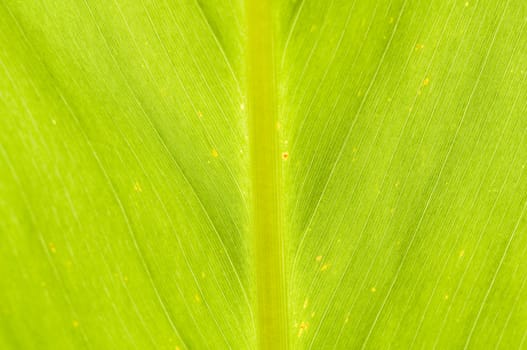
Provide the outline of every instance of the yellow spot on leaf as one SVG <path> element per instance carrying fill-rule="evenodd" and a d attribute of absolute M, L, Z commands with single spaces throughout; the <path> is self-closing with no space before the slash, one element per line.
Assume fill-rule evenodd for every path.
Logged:
<path fill-rule="evenodd" d="M 199 118 L 202 118 L 203 116 L 202 112 L 200 111 L 198 111 L 197 114 Z"/>
<path fill-rule="evenodd" d="M 304 301 L 303 306 L 304 309 L 306 309 L 308 305 L 308 303 L 309 301 L 307 297 Z"/>
<path fill-rule="evenodd" d="M 390 17 L 389 19 L 389 23 L 392 24 L 394 21 L 394 17 Z"/>
<path fill-rule="evenodd" d="M 201 303 L 201 299 L 199 295 L 197 294 L 194 295 L 194 299 L 197 303 Z"/>
<path fill-rule="evenodd" d="M 444 297 L 445 300 L 448 300 L 449 299 L 449 295 L 447 294 L 445 294 Z"/>
<path fill-rule="evenodd" d="M 48 245 L 49 249 L 51 252 L 51 253 L 55 254 L 56 252 L 56 248 L 54 244 L 55 243 L 50 242 Z"/>
<path fill-rule="evenodd" d="M 300 327 L 299 325 L 298 337 L 300 337 L 305 331 L 306 333 L 309 327 L 309 323 L 307 322 L 301 322 Z"/>
<path fill-rule="evenodd" d="M 212 149 L 211 151 L 211 155 L 215 158 L 217 158 L 219 155 L 217 150 L 216 149 Z"/>
<path fill-rule="evenodd" d="M 375 293 L 377 291 L 376 287 L 373 287 L 369 290 L 373 293 Z"/>
<path fill-rule="evenodd" d="M 467 7 L 469 6 L 469 2 L 467 2 L 469 1 L 465 2 L 464 6 L 465 4 L 465 7 Z"/>
<path fill-rule="evenodd" d="M 142 192 L 142 189 L 139 183 L 137 182 L 135 182 L 134 186 L 134 190 L 139 193 Z"/>
<path fill-rule="evenodd" d="M 423 82 L 423 86 L 428 86 L 430 82 L 430 77 L 429 79 L 428 77 L 424 79 Z"/>
<path fill-rule="evenodd" d="M 465 252 L 465 250 L 461 250 L 459 253 L 459 256 L 460 258 L 464 256 Z"/>
<path fill-rule="evenodd" d="M 327 264 L 324 264 L 320 269 L 320 271 L 326 271 L 329 267 L 331 265 Z"/>
<path fill-rule="evenodd" d="M 424 47 L 424 45 L 422 44 L 417 44 L 415 47 L 415 51 L 418 51 L 423 49 Z"/>
<path fill-rule="evenodd" d="M 320 262 L 322 260 L 322 256 L 317 256 L 316 259 L 317 262 Z"/>
<path fill-rule="evenodd" d="M 76 320 L 75 319 L 72 323 L 73 327 L 77 328 L 79 326 L 79 322 Z"/>

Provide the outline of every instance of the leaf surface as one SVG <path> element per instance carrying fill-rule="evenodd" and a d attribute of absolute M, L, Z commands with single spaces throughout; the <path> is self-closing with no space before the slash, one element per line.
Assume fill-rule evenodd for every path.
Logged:
<path fill-rule="evenodd" d="M 241 349 L 290 347 L 295 349 L 524 348 L 527 331 L 526 289 L 527 129 L 526 107 L 527 95 L 527 5 L 520 1 L 305 0 L 266 2 L 258 9 L 249 1 L 186 0 L 182 1 L 126 0 L 29 1 L 7 0 L 0 2 L 0 271 L 0 349 L 130 348 L 135 349 Z M 280 302 L 267 304 L 276 295 L 283 297 Z"/>

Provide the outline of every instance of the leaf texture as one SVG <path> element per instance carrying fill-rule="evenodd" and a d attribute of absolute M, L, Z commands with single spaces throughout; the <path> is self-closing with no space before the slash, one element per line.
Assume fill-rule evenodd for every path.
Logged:
<path fill-rule="evenodd" d="M 268 38 L 272 41 L 272 69 L 264 77 L 274 88 L 272 136 L 258 137 L 254 129 L 260 82 L 255 82 L 247 50 L 260 36 L 251 34 L 251 0 L 109 0 L 3 0 L 0 9 L 0 349 L 248 349 L 272 347 L 273 339 L 263 346 L 260 295 L 274 285 L 265 285 L 258 272 L 267 253 L 282 269 L 284 304 L 270 311 L 283 319 L 281 348 L 304 349 L 513 349 L 526 347 L 527 164 L 527 5 L 522 1 L 327 0 L 265 1 L 270 11 Z M 255 200 L 260 192 L 253 179 L 280 176 L 269 194 L 275 195 L 280 225 L 273 228 L 284 251 L 255 239 L 255 214 Z M 254 148 L 272 149 L 270 169 L 254 159 Z"/>

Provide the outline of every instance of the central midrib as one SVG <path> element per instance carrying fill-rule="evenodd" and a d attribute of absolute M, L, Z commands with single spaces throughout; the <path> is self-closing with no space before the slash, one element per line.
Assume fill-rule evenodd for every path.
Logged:
<path fill-rule="evenodd" d="M 246 55 L 248 71 L 247 91 L 250 133 L 252 194 L 253 204 L 252 229 L 254 248 L 256 287 L 256 307 L 258 332 L 257 336 L 259 349 L 268 349 L 279 350 L 288 348 L 285 285 L 283 267 L 283 246 L 281 216 L 280 172 L 277 129 L 277 113 L 275 93 L 272 17 L 272 0 L 246 0 L 248 38 Z"/>

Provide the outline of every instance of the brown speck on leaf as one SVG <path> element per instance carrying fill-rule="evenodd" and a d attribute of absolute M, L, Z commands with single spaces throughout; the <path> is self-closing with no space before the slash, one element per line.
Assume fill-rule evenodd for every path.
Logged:
<path fill-rule="evenodd" d="M 282 158 L 283 160 L 287 160 L 289 157 L 289 153 L 287 152 L 283 152 L 282 154 Z"/>

